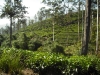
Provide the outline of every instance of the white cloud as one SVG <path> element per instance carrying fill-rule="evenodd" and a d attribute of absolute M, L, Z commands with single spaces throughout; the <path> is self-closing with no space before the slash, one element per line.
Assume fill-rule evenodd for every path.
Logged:
<path fill-rule="evenodd" d="M 42 6 L 43 6 L 45 5 L 41 4 L 41 0 L 26 0 L 28 1 L 24 0 L 23 0 L 23 4 L 28 7 L 27 11 L 30 13 L 26 15 L 32 17 L 33 17 Z"/>
<path fill-rule="evenodd" d="M 29 8 L 27 10 L 29 14 L 25 15 L 30 17 L 33 18 L 34 16 L 40 8 L 46 6 L 40 2 L 43 0 L 23 0 L 23 5 L 24 5 Z M 7 19 L 0 19 L 0 28 L 3 27 L 7 26 L 5 25 L 8 24 L 9 26 L 9 20 Z M 4 3 L 4 0 L 0 0 L 0 5 L 1 7 Z"/>
<path fill-rule="evenodd" d="M 0 19 L 0 28 L 2 27 L 6 27 L 5 26 L 10 24 L 9 19 L 3 18 L 5 19 Z"/>

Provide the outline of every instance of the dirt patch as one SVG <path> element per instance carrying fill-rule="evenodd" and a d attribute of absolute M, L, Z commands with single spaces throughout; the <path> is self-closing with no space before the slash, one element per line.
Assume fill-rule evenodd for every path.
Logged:
<path fill-rule="evenodd" d="M 28 68 L 21 71 L 21 73 L 23 75 L 40 75 L 37 73 L 33 73 L 35 72 L 31 69 Z"/>
<path fill-rule="evenodd" d="M 0 75 L 11 75 L 9 74 L 8 74 L 1 72 Z"/>
<path fill-rule="evenodd" d="M 19 75 L 39 75 L 39 74 L 34 72 L 32 69 L 27 68 L 22 70 L 21 71 Z M 3 72 L 4 71 L 0 71 L 0 75 L 13 75 L 13 74 L 8 74 Z M 18 74 L 14 74 L 14 75 L 16 75 Z"/>

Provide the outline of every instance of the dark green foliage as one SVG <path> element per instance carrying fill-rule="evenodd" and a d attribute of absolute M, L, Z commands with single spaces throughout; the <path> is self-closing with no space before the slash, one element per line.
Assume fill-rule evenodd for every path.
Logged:
<path fill-rule="evenodd" d="M 37 70 L 44 75 L 48 74 L 46 73 L 54 74 L 54 75 L 58 74 L 58 73 L 62 75 L 62 73 L 69 74 L 69 75 L 73 74 L 76 75 L 74 74 L 79 75 L 88 75 L 92 74 L 99 75 L 98 72 L 99 74 L 99 70 L 97 69 L 97 65 L 100 65 L 95 63 L 98 62 L 99 62 L 97 58 L 93 56 L 94 57 L 89 56 L 91 57 L 77 56 L 73 56 L 69 58 L 63 57 L 62 55 L 50 54 L 46 52 L 47 53 L 41 53 L 37 54 L 39 53 L 35 54 L 35 52 L 32 57 L 30 57 L 27 63 L 31 63 L 33 64 L 27 64 L 31 67 L 30 68 Z M 55 72 L 54 68 L 55 70 L 56 68 L 57 72 Z M 94 65 L 95 65 L 94 67 L 90 67 Z M 52 71 L 53 69 L 54 71 Z M 29 61 L 30 59 L 30 62 Z"/>
<path fill-rule="evenodd" d="M 28 43 L 28 39 L 25 33 L 22 32 L 20 36 L 18 37 L 19 47 L 22 49 L 28 49 L 27 45 Z"/>
<path fill-rule="evenodd" d="M 28 49 L 33 51 L 34 49 L 35 51 L 35 47 L 34 42 L 33 44 L 29 44 L 28 47 Z"/>
<path fill-rule="evenodd" d="M 22 32 L 17 39 L 18 40 L 14 40 L 13 42 L 13 46 L 16 48 L 27 49 L 28 49 L 28 38 L 25 33 Z"/>
<path fill-rule="evenodd" d="M 12 35 L 12 40 L 16 40 L 17 39 L 16 35 Z"/>
<path fill-rule="evenodd" d="M 36 39 L 32 38 L 29 42 L 28 46 L 29 48 L 29 50 L 33 50 L 36 51 L 41 45 L 42 47 L 42 43 L 38 40 L 40 39 Z"/>
<path fill-rule="evenodd" d="M 31 39 L 29 42 L 28 46 L 29 50 L 35 50 L 34 39 Z"/>
<path fill-rule="evenodd" d="M 3 41 L 1 43 L 1 47 L 10 47 L 10 40 L 8 35 L 5 36 L 4 34 L 1 41 Z M 17 37 L 14 35 L 12 35 L 12 40 L 16 40 Z"/>
<path fill-rule="evenodd" d="M 62 46 L 56 45 L 54 49 L 51 51 L 58 53 L 64 53 L 64 48 Z"/>
<path fill-rule="evenodd" d="M 4 40 L 3 34 L 2 36 L 0 33 L 0 47 L 1 45 Z"/>
<path fill-rule="evenodd" d="M 5 48 L 3 51 L 2 55 L 0 57 L 0 68 L 3 72 L 8 73 L 14 72 L 15 71 L 19 71 L 22 67 L 20 63 L 20 55 L 19 51 L 16 50 L 12 48 L 13 49 Z"/>
<path fill-rule="evenodd" d="M 23 31 L 20 35 L 19 33 L 19 37 L 17 38 L 18 39 L 13 41 L 13 45 L 14 47 L 20 49 L 18 48 L 23 49 L 28 49 L 34 51 L 36 51 L 41 45 L 42 47 L 42 41 L 41 43 L 40 39 L 35 39 L 39 37 L 35 37 L 34 39 L 34 37 L 31 39 L 28 38 L 24 32 Z"/>
<path fill-rule="evenodd" d="M 41 42 L 40 41 L 36 41 L 34 42 L 35 48 L 33 49 L 37 50 L 40 46 L 42 46 Z"/>
<path fill-rule="evenodd" d="M 5 39 L 5 40 L 6 41 L 2 42 L 1 47 L 10 47 L 10 44 L 9 39 Z"/>
<path fill-rule="evenodd" d="M 14 47 L 18 49 L 20 48 L 19 44 L 17 40 L 15 40 L 12 42 L 13 46 Z"/>
<path fill-rule="evenodd" d="M 56 67 L 54 66 L 56 65 L 51 65 L 53 66 L 49 66 L 45 68 L 39 72 L 39 75 L 64 75 L 61 71 L 61 70 Z"/>
<path fill-rule="evenodd" d="M 43 47 L 42 45 L 38 50 L 38 51 L 43 52 L 47 52 L 60 54 L 65 54 L 64 49 L 64 47 L 59 44 L 59 43 L 55 41 L 55 42 L 50 41 L 52 40 L 47 40 L 43 43 Z"/>

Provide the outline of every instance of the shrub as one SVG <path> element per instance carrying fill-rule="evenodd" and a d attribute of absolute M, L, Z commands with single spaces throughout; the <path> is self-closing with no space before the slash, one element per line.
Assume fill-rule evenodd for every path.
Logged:
<path fill-rule="evenodd" d="M 38 49 L 38 51 L 44 52 L 48 52 L 60 54 L 60 53 L 65 54 L 63 46 L 59 45 L 56 41 L 55 43 L 53 42 L 54 43 L 49 42 L 43 45 L 43 46 Z"/>
<path fill-rule="evenodd" d="M 28 49 L 34 51 L 35 50 L 35 46 L 33 42 L 33 45 L 32 43 L 28 45 Z"/>
<path fill-rule="evenodd" d="M 64 52 L 64 48 L 61 46 L 60 45 L 56 45 L 53 49 L 52 52 L 65 54 Z"/>
<path fill-rule="evenodd" d="M 29 49 L 35 51 L 41 46 L 42 46 L 42 44 L 39 40 L 35 39 L 31 39 L 29 42 L 28 47 Z"/>
<path fill-rule="evenodd" d="M 18 50 L 20 48 L 19 45 L 18 41 L 16 40 L 15 39 L 12 43 L 13 47 L 17 48 Z"/>
<path fill-rule="evenodd" d="M 18 46 L 22 49 L 28 49 L 28 39 L 25 33 L 22 32 L 18 38 L 17 40 L 18 44 L 15 45 L 20 45 Z"/>
<path fill-rule="evenodd" d="M 67 64 L 67 59 L 63 57 L 65 56 L 61 55 L 60 55 L 47 52 L 35 52 L 30 56 L 32 57 L 30 57 L 26 60 L 27 66 L 28 67 L 37 71 L 40 73 L 40 75 L 44 75 L 43 74 L 46 69 L 46 71 L 57 69 L 55 70 L 60 70 L 60 73 L 62 73 L 62 72 L 65 68 Z M 65 63 L 66 63 L 66 64 L 65 65 Z M 62 66 L 62 67 L 61 68 L 61 66 Z M 42 73 L 42 74 L 41 74 L 41 73 Z"/>
<path fill-rule="evenodd" d="M 61 74 L 64 73 L 64 75 L 68 74 L 69 75 L 73 74 L 74 75 L 89 75 L 93 74 L 95 75 L 99 75 L 99 73 L 100 69 L 99 71 L 100 66 L 98 66 L 98 64 L 100 61 L 100 59 L 96 57 L 92 56 L 72 56 L 68 58 L 60 54 L 57 54 L 45 52 L 37 52 L 33 53 L 31 57 L 28 58 L 28 60 L 26 60 L 27 66 L 38 71 L 40 74 L 41 75 L 46 75 L 46 73 L 52 72 L 53 75 L 57 75 L 59 72 L 59 74 L 63 75 Z M 51 70 L 53 70 L 56 69 L 58 73 L 57 74 L 55 71 L 55 73 Z"/>
<path fill-rule="evenodd" d="M 9 39 L 6 39 L 6 40 L 2 42 L 1 47 L 10 47 L 10 44 Z"/>
<path fill-rule="evenodd" d="M 35 52 L 24 50 L 17 50 L 14 48 L 5 48 L 3 51 L 2 55 L 0 57 L 0 69 L 1 69 L 6 72 L 9 72 L 18 71 L 23 68 L 29 68 L 40 74 L 38 75 L 51 75 L 49 74 L 56 75 L 73 75 L 71 74 L 76 75 L 100 75 L 100 58 L 99 58 L 95 56 L 73 56 L 67 57 L 61 54 L 52 53 L 48 52 L 41 52 L 35 51 Z M 14 75 L 13 73 L 12 75 Z"/>
<path fill-rule="evenodd" d="M 42 46 L 41 42 L 40 41 L 36 41 L 34 42 L 35 48 L 33 49 L 37 50 L 40 46 Z"/>
<path fill-rule="evenodd" d="M 76 44 L 65 47 L 65 50 L 64 50 L 66 54 L 71 55 L 80 55 L 81 45 L 81 43 L 76 43 Z"/>
<path fill-rule="evenodd" d="M 2 55 L 0 57 L 0 68 L 3 72 L 8 73 L 12 73 L 20 70 L 22 67 L 20 63 L 20 52 L 19 52 L 14 49 L 4 49 Z"/>
<path fill-rule="evenodd" d="M 60 54 L 59 53 L 65 54 L 63 46 L 62 46 L 56 42 L 52 43 L 51 53 L 52 52 Z"/>

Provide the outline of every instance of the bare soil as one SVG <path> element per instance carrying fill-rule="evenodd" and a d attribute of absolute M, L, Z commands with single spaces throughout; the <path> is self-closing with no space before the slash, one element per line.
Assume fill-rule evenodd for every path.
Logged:
<path fill-rule="evenodd" d="M 31 69 L 27 68 L 23 70 L 22 70 L 20 75 L 40 75 L 37 73 L 33 73 L 35 72 Z M 12 75 L 10 74 L 5 73 L 1 71 L 0 71 L 0 75 Z M 17 74 L 16 73 L 16 75 L 17 75 Z"/>

